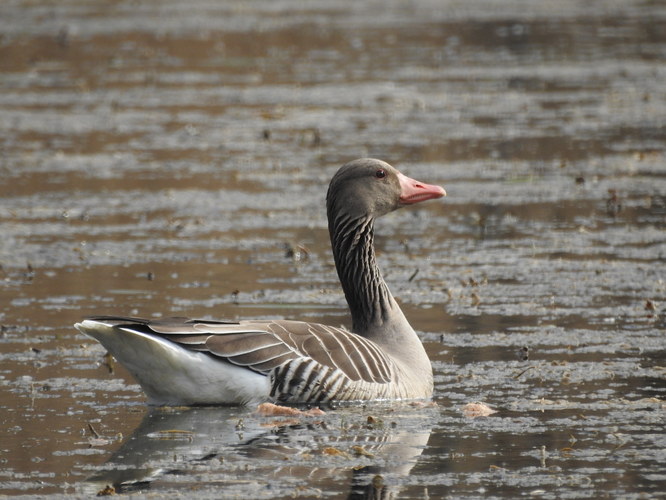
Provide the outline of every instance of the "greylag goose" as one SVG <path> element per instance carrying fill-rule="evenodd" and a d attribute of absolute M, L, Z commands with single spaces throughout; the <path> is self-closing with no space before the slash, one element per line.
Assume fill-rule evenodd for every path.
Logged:
<path fill-rule="evenodd" d="M 108 316 L 90 317 L 75 325 L 78 330 L 100 342 L 137 380 L 147 395 L 149 404 L 166 405 L 221 404 L 244 405 L 271 402 L 286 404 L 385 399 L 430 399 L 433 389 L 432 366 L 422 344 L 390 292 L 376 264 L 374 248 L 374 219 L 401 207 L 444 196 L 444 188 L 419 182 L 404 175 L 385 162 L 374 159 L 360 159 L 344 164 L 332 178 L 327 195 L 328 226 L 336 268 L 351 314 L 353 330 L 300 321 L 273 320 L 212 321 L 177 318 L 154 320 Z"/>

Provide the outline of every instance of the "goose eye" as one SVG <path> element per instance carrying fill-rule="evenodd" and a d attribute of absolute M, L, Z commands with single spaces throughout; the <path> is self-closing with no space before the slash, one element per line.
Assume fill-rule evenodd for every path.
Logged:
<path fill-rule="evenodd" d="M 383 169 L 378 169 L 375 173 L 375 175 L 377 178 L 382 179 L 386 177 L 386 171 Z"/>

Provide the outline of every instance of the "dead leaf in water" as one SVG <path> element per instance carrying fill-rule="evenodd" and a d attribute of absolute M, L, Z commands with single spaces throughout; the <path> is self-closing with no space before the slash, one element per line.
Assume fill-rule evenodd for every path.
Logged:
<path fill-rule="evenodd" d="M 462 409 L 463 415 L 469 418 L 472 418 L 488 416 L 498 412 L 484 403 L 478 402 L 475 403 L 469 403 L 465 405 Z"/>
<path fill-rule="evenodd" d="M 313 408 L 306 411 L 303 411 L 296 408 L 281 406 L 270 403 L 263 403 L 257 406 L 256 413 L 262 416 L 320 416 L 325 415 L 325 412 L 318 408 Z"/>
<path fill-rule="evenodd" d="M 114 487 L 110 485 L 106 485 L 102 490 L 98 491 L 96 496 L 108 496 L 115 495 L 117 494 Z"/>

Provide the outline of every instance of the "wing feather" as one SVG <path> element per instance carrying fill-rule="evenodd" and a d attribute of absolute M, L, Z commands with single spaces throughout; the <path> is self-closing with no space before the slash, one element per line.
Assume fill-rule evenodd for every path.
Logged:
<path fill-rule="evenodd" d="M 170 318 L 155 320 L 143 320 L 135 318 L 97 317 L 112 323 L 116 327 L 157 335 L 191 350 L 205 352 L 217 357 L 266 375 L 288 362 L 298 360 L 305 362 L 309 359 L 332 370 L 338 370 L 349 380 L 385 384 L 392 380 L 393 362 L 375 343 L 341 328 L 306 322 L 285 320 L 232 322 Z M 315 380 L 308 371 L 306 378 L 307 386 L 312 386 Z"/>

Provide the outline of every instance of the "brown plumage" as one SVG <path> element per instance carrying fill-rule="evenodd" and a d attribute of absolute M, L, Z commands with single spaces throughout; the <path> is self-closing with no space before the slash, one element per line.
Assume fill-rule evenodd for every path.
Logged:
<path fill-rule="evenodd" d="M 242 404 L 265 401 L 290 403 L 383 399 L 426 398 L 432 395 L 432 370 L 423 346 L 393 298 L 376 265 L 373 240 L 375 218 L 402 206 L 446 195 L 443 189 L 409 179 L 387 164 L 378 160 L 361 159 L 342 166 L 331 182 L 327 197 L 330 236 L 337 270 L 352 315 L 353 331 L 314 323 L 284 320 L 227 322 L 173 318 L 158 320 L 105 316 L 91 317 L 76 325 L 79 330 L 101 342 L 139 381 L 153 404 Z"/>

